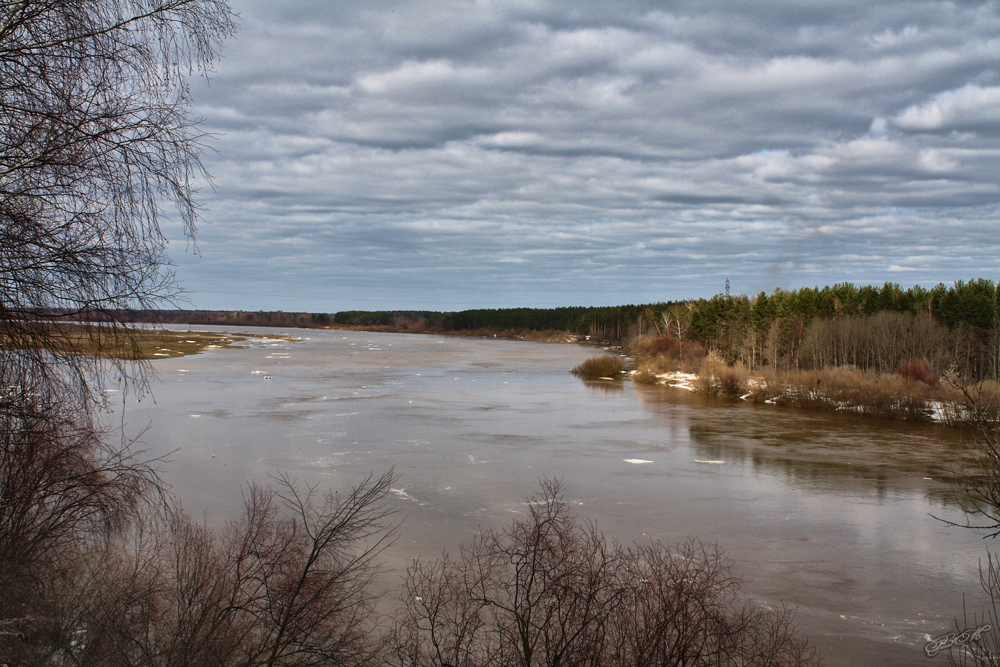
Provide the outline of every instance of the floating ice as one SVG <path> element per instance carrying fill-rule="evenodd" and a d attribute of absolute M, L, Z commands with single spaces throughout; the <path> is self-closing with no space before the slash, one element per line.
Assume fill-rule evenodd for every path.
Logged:
<path fill-rule="evenodd" d="M 723 460 L 695 460 L 694 463 L 707 464 L 720 465 L 726 462 Z"/>
<path fill-rule="evenodd" d="M 406 492 L 405 488 L 403 489 L 396 489 L 390 488 L 390 493 L 394 494 L 402 499 L 418 502 L 416 498 Z"/>
<path fill-rule="evenodd" d="M 626 459 L 625 458 L 624 462 L 632 464 L 649 464 L 654 462 L 650 460 L 648 460 L 634 458 Z"/>

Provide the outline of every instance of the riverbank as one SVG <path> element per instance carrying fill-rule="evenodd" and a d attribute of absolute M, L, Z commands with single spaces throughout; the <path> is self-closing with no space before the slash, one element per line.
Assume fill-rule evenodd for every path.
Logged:
<path fill-rule="evenodd" d="M 167 329 L 156 327 L 143 327 L 109 330 L 83 325 L 54 325 L 44 340 L 45 347 L 58 354 L 73 356 L 92 356 L 103 359 L 116 359 L 130 361 L 147 361 L 188 356 L 202 353 L 207 350 L 238 347 L 250 341 L 279 342 L 297 342 L 302 339 L 292 336 L 271 334 L 263 336 L 196 330 Z M 22 341 L 21 345 L 31 345 Z"/>
<path fill-rule="evenodd" d="M 682 390 L 770 405 L 849 412 L 878 417 L 956 425 L 964 425 L 969 421 L 963 394 L 955 385 L 928 375 L 880 374 L 863 372 L 855 368 L 845 367 L 803 371 L 799 370 L 751 372 L 740 365 L 729 366 L 712 354 L 702 360 L 695 371 L 690 364 L 670 370 L 656 360 L 638 358 L 635 369 L 626 376 L 638 383 L 664 386 Z M 984 396 L 1000 397 L 1000 384 L 987 381 L 976 385 L 974 391 Z"/>
<path fill-rule="evenodd" d="M 127 358 L 142 360 L 150 360 L 166 358 L 175 358 L 199 354 L 207 350 L 231 348 L 249 340 L 248 336 L 225 333 L 198 331 L 183 331 L 159 329 L 140 329 L 130 333 L 128 347 L 108 348 L 101 350 L 101 356 L 122 358 L 126 354 L 132 355 Z M 292 340 L 287 337 L 282 337 L 283 340 Z"/>
<path fill-rule="evenodd" d="M 211 311 L 158 311 L 135 320 L 136 324 L 191 326 L 189 327 L 216 326 L 240 329 L 260 327 L 292 329 L 348 331 L 378 333 L 418 334 L 469 337 L 479 337 L 540 342 L 571 343 L 620 347 L 620 342 L 599 340 L 586 334 L 572 333 L 568 329 L 552 328 L 535 328 L 523 326 L 497 327 L 473 327 L 451 328 L 437 325 L 425 318 L 407 317 L 392 318 L 391 323 L 366 322 L 362 323 L 344 322 L 335 322 L 331 316 L 315 316 L 305 313 L 264 312 L 254 313 Z"/>
<path fill-rule="evenodd" d="M 513 340 L 521 340 L 534 342 L 569 343 L 592 345 L 609 345 L 605 342 L 591 341 L 590 337 L 559 330 L 493 329 L 488 328 L 452 330 L 401 325 L 366 325 L 332 324 L 333 325 L 315 326 L 307 328 L 334 330 L 381 333 L 417 334 Z"/>

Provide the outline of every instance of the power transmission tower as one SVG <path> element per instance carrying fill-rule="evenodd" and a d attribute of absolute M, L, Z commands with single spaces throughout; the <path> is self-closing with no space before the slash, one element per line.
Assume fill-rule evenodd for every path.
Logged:
<path fill-rule="evenodd" d="M 725 285 L 725 295 L 728 299 L 730 296 L 730 282 L 729 278 L 726 278 Z"/>

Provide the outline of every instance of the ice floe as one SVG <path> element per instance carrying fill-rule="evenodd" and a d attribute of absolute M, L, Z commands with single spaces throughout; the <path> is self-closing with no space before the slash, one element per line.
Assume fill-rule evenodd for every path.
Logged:
<path fill-rule="evenodd" d="M 390 488 L 390 493 L 391 493 L 402 499 L 404 499 L 419 503 L 418 499 L 414 497 L 406 492 L 405 488 L 401 489 L 396 489 Z"/>

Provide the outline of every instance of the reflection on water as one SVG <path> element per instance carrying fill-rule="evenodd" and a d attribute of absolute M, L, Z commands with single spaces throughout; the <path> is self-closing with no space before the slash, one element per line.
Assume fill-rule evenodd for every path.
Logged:
<path fill-rule="evenodd" d="M 593 391 L 600 393 L 618 393 L 624 391 L 624 383 L 620 380 L 583 380 L 582 382 L 584 386 Z"/>
<path fill-rule="evenodd" d="M 581 346 L 428 336 L 308 331 L 301 343 L 255 341 L 247 348 L 154 362 L 160 375 L 154 399 L 129 406 L 128 421 L 137 430 L 151 423 L 142 439 L 152 455 L 174 452 L 162 473 L 191 512 L 214 522 L 238 513 L 243 482 L 283 470 L 301 479 L 344 488 L 368 473 L 394 467 L 400 477 L 391 496 L 407 519 L 389 559 L 389 589 L 409 559 L 455 549 L 482 527 L 501 524 L 520 514 L 542 475 L 559 476 L 568 488 L 568 500 L 611 538 L 626 541 L 658 538 L 673 542 L 692 534 L 719 543 L 736 559 L 738 573 L 751 579 L 745 591 L 763 600 L 799 605 L 799 620 L 832 665 L 871 664 L 910 665 L 920 660 L 924 634 L 940 634 L 962 610 L 963 592 L 971 611 L 979 602 L 977 563 L 985 548 L 977 535 L 936 522 L 928 513 L 959 520 L 957 510 L 945 503 L 949 463 L 967 457 L 964 433 L 940 427 L 717 400 L 677 390 L 604 381 L 584 384 L 567 372 L 593 353 Z"/>
<path fill-rule="evenodd" d="M 968 431 L 939 425 L 919 424 L 824 411 L 790 409 L 777 406 L 759 405 L 680 392 L 663 387 L 638 387 L 638 393 L 648 411 L 670 415 L 680 403 L 691 407 L 688 429 L 694 449 L 707 458 L 723 458 L 750 466 L 755 470 L 782 476 L 789 483 L 833 490 L 869 488 L 879 495 L 893 491 L 921 489 L 945 502 L 953 502 L 954 481 L 973 462 L 972 435 Z"/>

